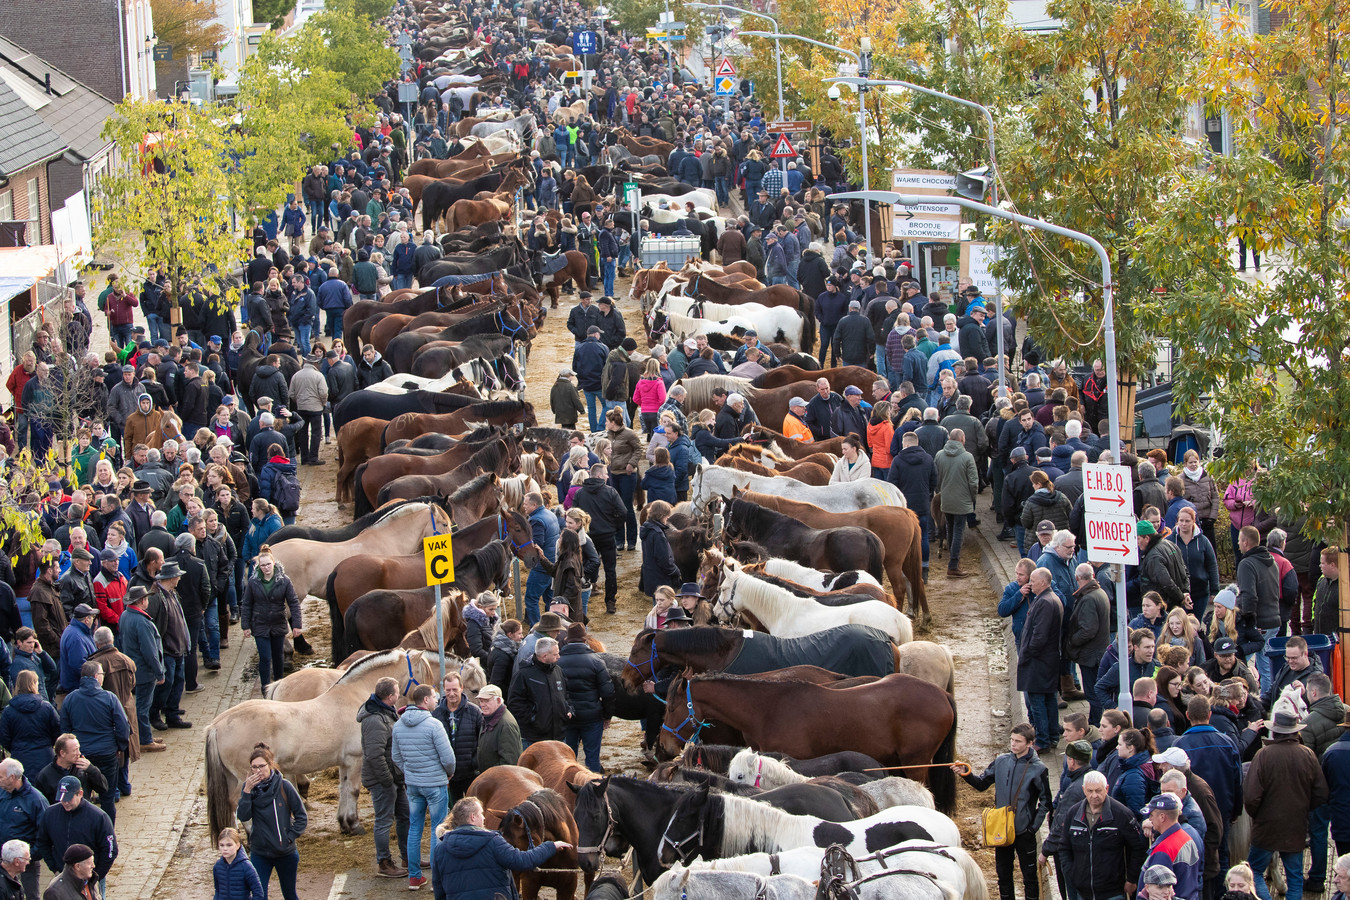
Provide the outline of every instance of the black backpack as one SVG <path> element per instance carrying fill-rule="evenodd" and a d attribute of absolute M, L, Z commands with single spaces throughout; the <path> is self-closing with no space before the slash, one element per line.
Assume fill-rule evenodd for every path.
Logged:
<path fill-rule="evenodd" d="M 272 500 L 281 512 L 291 514 L 297 511 L 300 504 L 300 497 L 301 489 L 297 475 L 293 472 L 278 469 L 274 474 L 272 482 Z"/>

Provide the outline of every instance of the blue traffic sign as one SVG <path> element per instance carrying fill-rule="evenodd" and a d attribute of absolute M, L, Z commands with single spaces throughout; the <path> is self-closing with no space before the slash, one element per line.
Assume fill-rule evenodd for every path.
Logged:
<path fill-rule="evenodd" d="M 575 33 L 573 37 L 573 51 L 578 55 L 587 55 L 596 53 L 598 49 L 598 37 L 595 31 L 581 31 Z"/>

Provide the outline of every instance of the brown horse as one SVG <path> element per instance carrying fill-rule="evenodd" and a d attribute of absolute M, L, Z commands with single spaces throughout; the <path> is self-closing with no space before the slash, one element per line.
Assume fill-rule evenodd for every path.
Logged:
<path fill-rule="evenodd" d="M 685 684 L 686 702 L 682 711 L 672 688 L 667 716 L 688 717 L 696 728 L 709 721 L 722 722 L 742 732 L 749 746 L 761 752 L 779 752 L 795 759 L 809 759 L 841 751 L 861 752 L 888 766 L 943 764 L 911 771 L 931 788 L 938 809 L 949 813 L 955 805 L 955 778 L 947 764 L 954 762 L 957 715 L 955 701 L 940 688 L 908 675 L 892 674 L 868 684 L 838 689 L 800 681 L 763 681 L 741 676 L 711 674 L 691 676 Z M 679 752 L 679 744 L 667 729 L 662 731 L 662 743 L 671 754 Z M 829 710 L 828 715 L 815 718 L 801 716 L 801 710 Z"/>
<path fill-rule="evenodd" d="M 658 155 L 665 161 L 674 148 L 674 144 L 643 136 L 635 136 L 625 128 L 621 127 L 613 132 L 624 147 L 630 152 L 638 156 L 653 155 Z"/>
<path fill-rule="evenodd" d="M 501 502 L 503 491 L 497 479 L 509 476 L 511 461 L 503 456 L 496 456 L 490 460 L 497 468 L 486 471 L 472 458 L 462 466 L 442 475 L 411 475 L 398 478 L 382 487 L 377 497 L 377 504 L 382 506 L 392 500 L 434 496 L 459 499 L 452 507 L 452 520 L 462 524 L 471 524 L 489 514 L 494 514 Z"/>
<path fill-rule="evenodd" d="M 532 403 L 525 401 L 507 400 L 503 401 L 489 401 L 468 406 L 451 413 L 441 414 L 427 414 L 405 413 L 390 421 L 384 435 L 386 444 L 399 439 L 411 439 L 426 433 L 456 434 L 468 429 L 468 423 L 485 423 L 496 426 L 508 426 L 522 423 L 527 427 L 534 427 L 538 424 Z"/>
<path fill-rule="evenodd" d="M 574 872 L 561 872 L 556 870 L 579 870 L 576 847 L 579 842 L 578 830 L 571 811 L 559 795 L 546 787 L 538 773 L 521 766 L 495 766 L 478 776 L 469 787 L 466 795 L 479 799 L 484 808 L 486 827 L 500 831 L 510 844 L 522 850 L 546 840 L 567 841 L 572 847 L 556 854 L 546 864 L 550 872 L 525 871 L 517 875 L 522 900 L 538 900 L 540 887 L 553 887 L 557 900 L 574 900 L 578 880 Z"/>
<path fill-rule="evenodd" d="M 569 250 L 564 253 L 568 264 L 562 269 L 551 274 L 538 275 L 540 287 L 548 293 L 551 302 L 550 306 L 554 309 L 558 309 L 560 287 L 570 282 L 582 289 L 586 284 L 587 260 L 584 254 L 576 250 Z"/>
<path fill-rule="evenodd" d="M 828 453 L 814 453 L 800 459 L 794 459 L 777 453 L 762 445 L 747 443 L 739 443 L 728 449 L 728 454 L 757 463 L 772 470 L 771 475 L 784 474 L 783 470 L 802 463 L 812 463 L 832 472 L 838 458 Z"/>
<path fill-rule="evenodd" d="M 734 494 L 757 504 L 788 515 L 814 528 L 834 528 L 846 526 L 862 526 L 879 537 L 885 550 L 883 564 L 896 598 L 902 596 L 907 582 L 909 587 L 909 609 L 916 618 L 919 631 L 926 631 L 931 621 L 923 579 L 921 543 L 922 534 L 917 515 L 911 510 L 902 507 L 876 506 L 844 514 L 829 512 L 813 505 L 773 495 L 754 492 L 740 492 L 736 489 Z"/>
<path fill-rule="evenodd" d="M 763 425 L 754 425 L 747 428 L 743 435 L 747 441 L 766 443 L 772 441 L 782 454 L 799 461 L 813 454 L 821 452 L 829 453 L 837 457 L 842 454 L 842 445 L 845 438 L 841 436 L 822 441 L 807 442 L 794 440 L 781 433 Z M 810 383 L 814 394 L 814 381 Z"/>
<path fill-rule="evenodd" d="M 809 484 L 818 486 L 829 484 L 832 471 L 812 462 L 801 462 L 789 468 L 775 470 L 740 455 L 727 454 L 717 460 L 716 465 L 725 466 L 767 477 L 784 476 Z"/>
<path fill-rule="evenodd" d="M 514 434 L 478 443 L 460 443 L 435 456 L 418 456 L 386 453 L 372 459 L 358 468 L 356 475 L 356 515 L 363 515 L 375 504 L 381 487 L 404 475 L 437 475 L 452 471 L 487 446 L 495 447 L 496 451 L 514 460 L 518 466 L 519 446 Z M 386 431 L 386 440 L 419 436 L 423 431 L 397 434 L 391 438 Z M 485 468 L 490 471 L 496 471 L 496 465 Z M 513 468 L 510 475 L 519 469 Z"/>
<path fill-rule="evenodd" d="M 794 365 L 783 365 L 765 372 L 752 381 L 752 386 L 759 388 L 777 387 L 803 380 L 825 378 L 829 381 L 831 388 L 842 395 L 843 391 L 850 386 L 854 386 L 863 391 L 865 397 L 870 397 L 873 385 L 879 378 L 875 372 L 860 366 L 843 366 L 815 371 L 809 371 Z"/>
<path fill-rule="evenodd" d="M 454 202 L 445 214 L 445 230 L 454 231 L 460 228 L 505 219 L 512 213 L 512 204 L 496 199 L 459 199 Z"/>
<path fill-rule="evenodd" d="M 534 743 L 524 750 L 518 759 L 518 765 L 532 770 L 539 774 L 545 786 L 557 792 L 571 810 L 575 808 L 576 792 L 568 787 L 579 787 L 599 779 L 603 776 L 591 771 L 577 761 L 575 754 L 564 742 L 549 740 Z"/>
<path fill-rule="evenodd" d="M 389 342 L 401 332 L 434 326 L 440 329 L 466 321 L 484 312 L 491 312 L 495 303 L 501 297 L 495 297 L 489 300 L 477 301 L 453 310 L 434 310 L 412 314 L 391 313 L 378 318 L 372 316 L 362 323 L 362 332 L 365 342 L 374 345 L 377 351 L 383 354 Z"/>
<path fill-rule="evenodd" d="M 786 284 L 777 284 L 758 290 L 749 290 L 724 284 L 712 279 L 705 280 L 699 279 L 695 285 L 695 295 L 720 304 L 756 303 L 772 307 L 789 307 L 800 310 L 804 315 L 813 314 L 813 302 L 798 290 Z"/>
<path fill-rule="evenodd" d="M 359 466 L 381 454 L 383 447 L 383 434 L 388 422 L 374 417 L 360 417 L 344 424 L 338 431 L 337 456 L 339 467 L 336 476 L 336 502 L 342 503 L 352 501 L 355 474 Z"/>

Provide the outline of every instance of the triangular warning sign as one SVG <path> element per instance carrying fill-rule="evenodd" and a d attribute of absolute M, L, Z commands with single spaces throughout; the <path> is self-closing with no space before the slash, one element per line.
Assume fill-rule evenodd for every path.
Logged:
<path fill-rule="evenodd" d="M 779 134 L 770 154 L 771 158 L 791 158 L 797 155 L 790 142 L 786 134 Z"/>
<path fill-rule="evenodd" d="M 728 76 L 735 76 L 737 73 L 736 69 L 728 57 L 723 57 L 720 62 L 715 73 L 717 77 Z"/>

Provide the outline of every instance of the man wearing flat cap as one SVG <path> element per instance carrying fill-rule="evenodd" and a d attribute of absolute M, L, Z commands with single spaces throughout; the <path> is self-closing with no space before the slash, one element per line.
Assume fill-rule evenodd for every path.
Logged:
<path fill-rule="evenodd" d="M 1203 880 L 1203 850 L 1180 825 L 1182 803 L 1176 794 L 1164 792 L 1154 797 L 1145 808 L 1152 841 L 1145 863 L 1144 871 L 1161 866 L 1171 871 L 1176 880 L 1175 895 L 1183 900 L 1200 900 Z M 1306 815 L 1298 821 L 1300 829 L 1306 828 Z M 1147 893 L 1141 890 L 1139 897 L 1143 900 L 1148 900 Z"/>
<path fill-rule="evenodd" d="M 62 692 L 74 691 L 80 684 L 80 670 L 86 659 L 97 649 L 93 639 L 94 622 L 97 616 L 97 609 L 91 604 L 79 603 L 71 610 L 69 622 L 61 637 L 60 646 L 60 686 Z"/>

